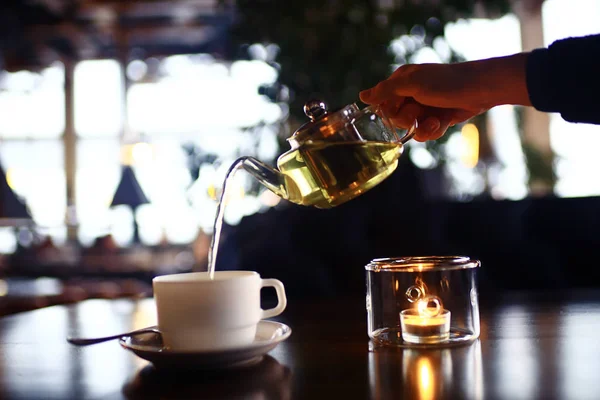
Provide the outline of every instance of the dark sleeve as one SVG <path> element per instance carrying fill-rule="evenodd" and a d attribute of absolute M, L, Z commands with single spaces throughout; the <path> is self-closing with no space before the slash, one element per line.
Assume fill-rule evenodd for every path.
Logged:
<path fill-rule="evenodd" d="M 527 86 L 531 103 L 537 110 L 547 112 L 558 112 L 567 121 L 600 124 L 600 34 L 582 37 L 565 39 L 554 42 L 546 49 L 535 49 L 529 56 L 527 62 Z"/>

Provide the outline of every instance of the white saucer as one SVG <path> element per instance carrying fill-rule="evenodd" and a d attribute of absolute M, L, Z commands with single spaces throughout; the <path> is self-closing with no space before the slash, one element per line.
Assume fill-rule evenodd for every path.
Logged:
<path fill-rule="evenodd" d="M 261 361 L 262 357 L 291 335 L 291 328 L 284 324 L 272 321 L 259 321 L 254 342 L 239 348 L 222 350 L 200 351 L 176 351 L 167 349 L 163 345 L 161 336 L 157 333 L 151 333 L 122 338 L 118 340 L 122 347 L 134 353 L 141 358 L 151 362 L 157 368 L 213 369 L 237 368 L 253 365 Z"/>

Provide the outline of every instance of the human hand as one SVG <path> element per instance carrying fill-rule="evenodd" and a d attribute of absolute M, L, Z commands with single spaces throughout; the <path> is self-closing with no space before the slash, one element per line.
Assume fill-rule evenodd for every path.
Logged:
<path fill-rule="evenodd" d="M 401 66 L 391 76 L 374 87 L 360 93 L 360 98 L 364 103 L 381 105 L 384 112 L 397 127 L 408 128 L 417 118 L 419 125 L 415 139 L 419 141 L 435 140 L 441 137 L 450 126 L 463 122 L 500 104 L 531 105 L 526 84 L 526 65 L 528 53 L 520 53 L 508 56 L 453 64 L 418 64 Z"/>
<path fill-rule="evenodd" d="M 416 118 L 419 122 L 419 126 L 414 140 L 421 141 L 434 140 L 440 138 L 449 127 L 469 119 L 487 110 L 484 100 L 480 94 L 471 90 L 468 80 L 473 77 L 468 70 L 470 66 L 464 64 L 426 64 L 404 65 L 399 68 L 387 79 L 381 82 L 373 88 L 360 92 L 360 98 L 364 103 L 381 105 L 383 111 L 397 127 L 406 128 L 411 126 Z"/>

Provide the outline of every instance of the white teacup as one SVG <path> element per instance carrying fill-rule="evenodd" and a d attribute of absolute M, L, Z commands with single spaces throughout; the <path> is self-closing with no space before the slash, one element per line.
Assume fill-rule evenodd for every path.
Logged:
<path fill-rule="evenodd" d="M 164 345 L 169 349 L 181 351 L 199 351 L 228 349 L 251 344 L 254 340 L 258 322 L 263 319 L 282 314 L 287 304 L 284 286 L 278 279 L 262 279 L 258 273 L 251 271 L 216 271 L 212 280 L 207 272 L 174 274 L 155 277 L 152 282 L 157 309 L 158 325 L 162 335 Z M 274 287 L 277 293 L 278 303 L 276 307 L 266 310 L 260 308 L 260 292 L 263 287 Z"/>

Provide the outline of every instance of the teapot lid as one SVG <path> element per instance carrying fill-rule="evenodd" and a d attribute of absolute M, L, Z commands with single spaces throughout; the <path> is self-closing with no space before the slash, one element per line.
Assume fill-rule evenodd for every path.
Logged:
<path fill-rule="evenodd" d="M 297 129 L 294 133 L 288 140 L 293 144 L 299 144 L 307 140 L 325 140 L 330 136 L 334 135 L 344 128 L 347 124 L 353 120 L 354 114 L 361 110 L 356 104 L 351 104 L 334 111 L 329 111 L 326 104 L 322 100 L 314 99 L 304 104 L 304 111 L 311 121 L 307 122 Z"/>

